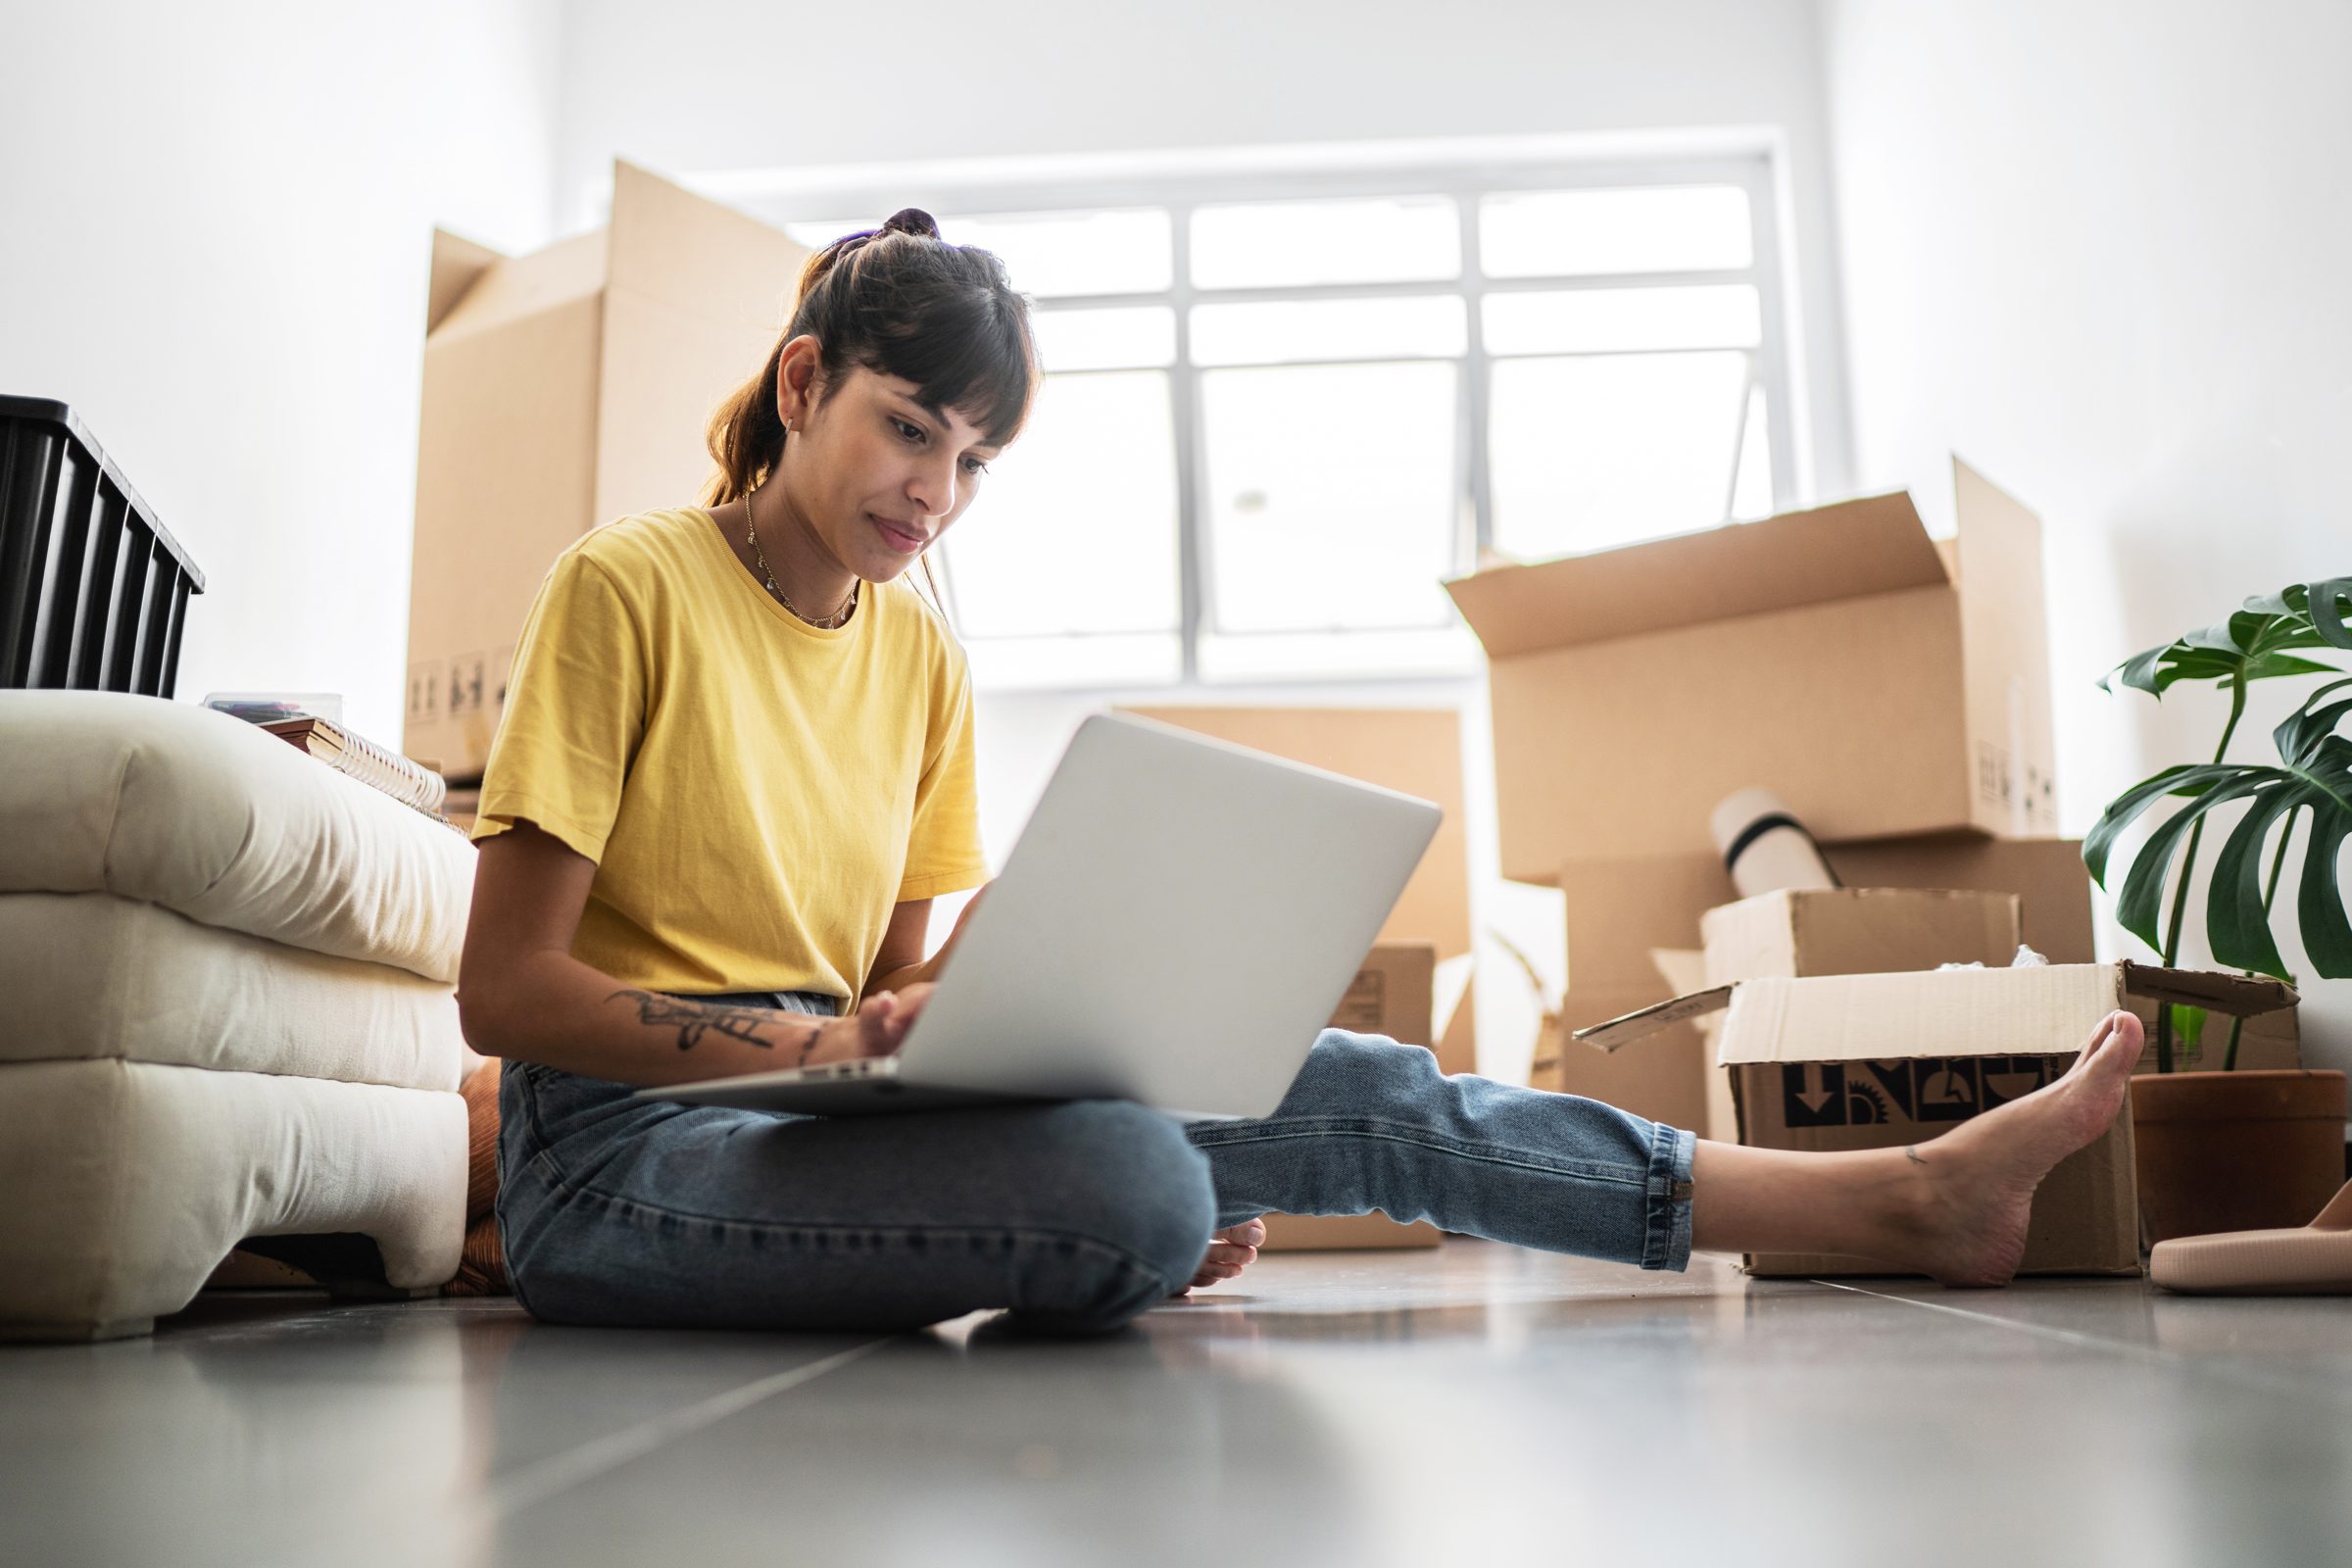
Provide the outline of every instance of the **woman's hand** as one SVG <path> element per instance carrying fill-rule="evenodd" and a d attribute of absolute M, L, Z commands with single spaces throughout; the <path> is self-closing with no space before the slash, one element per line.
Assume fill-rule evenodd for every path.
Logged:
<path fill-rule="evenodd" d="M 1180 1297 L 1193 1290 L 1237 1277 L 1254 1258 L 1266 1236 L 1266 1229 L 1261 1219 L 1252 1219 L 1216 1233 L 1194 1277 L 1184 1291 L 1176 1293 Z"/>
<path fill-rule="evenodd" d="M 829 1019 L 820 1026 L 801 1065 L 890 1055 L 897 1051 L 936 988 L 931 982 L 917 982 L 897 991 L 879 992 L 867 998 L 854 1014 Z"/>

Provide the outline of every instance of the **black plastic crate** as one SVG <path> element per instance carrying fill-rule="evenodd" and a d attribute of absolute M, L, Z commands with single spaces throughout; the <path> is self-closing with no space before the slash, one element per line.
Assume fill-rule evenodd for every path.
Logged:
<path fill-rule="evenodd" d="M 0 396 L 0 688 L 65 688 L 128 692 L 169 698 L 173 695 L 187 598 L 204 590 L 204 576 L 66 405 L 52 400 Z"/>

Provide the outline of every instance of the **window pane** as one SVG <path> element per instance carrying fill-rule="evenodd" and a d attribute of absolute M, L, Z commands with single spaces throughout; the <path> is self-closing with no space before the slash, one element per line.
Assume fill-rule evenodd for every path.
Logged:
<path fill-rule="evenodd" d="M 1762 338 L 1758 291 L 1748 284 L 1678 288 L 1595 289 L 1490 294 L 1484 299 L 1482 313 L 1487 350 L 1496 355 L 1756 346 Z"/>
<path fill-rule="evenodd" d="M 1167 375 L 1160 370 L 1049 375 L 1022 437 L 993 466 L 980 495 L 944 542 L 960 627 L 969 638 L 1032 637 L 1066 632 L 1133 632 L 1174 629 L 1179 623 L 1176 481 Z"/>
<path fill-rule="evenodd" d="M 1466 304 L 1458 294 L 1386 299 L 1220 304 L 1196 307 L 1191 314 L 1193 359 L 1200 365 L 1274 364 L 1461 356 L 1467 349 Z"/>
<path fill-rule="evenodd" d="M 1037 297 L 1165 291 L 1172 283 L 1172 222 L 1167 212 L 1158 208 L 938 218 L 943 238 L 955 244 L 979 246 L 995 253 L 1004 262 L 1015 289 Z M 877 227 L 889 214 L 869 218 L 788 221 L 784 230 L 794 240 L 814 250 L 846 234 Z"/>
<path fill-rule="evenodd" d="M 1015 289 L 1037 297 L 1163 291 L 1172 284 L 1172 224 L 1169 213 L 1158 208 L 940 218 L 943 238 L 955 244 L 976 245 L 996 253 L 1005 264 Z"/>
<path fill-rule="evenodd" d="M 1502 361 L 1492 368 L 1491 462 L 1495 546 L 1507 556 L 1536 559 L 1596 550 L 1720 523 L 1730 495 L 1739 415 L 1749 391 L 1749 359 L 1740 352 Z"/>
<path fill-rule="evenodd" d="M 1350 200 L 1206 206 L 1196 210 L 1192 221 L 1192 282 L 1198 288 L 1263 287 L 1454 278 L 1461 270 L 1459 221 L 1452 199 L 1427 196 Z"/>
<path fill-rule="evenodd" d="M 1173 309 L 1164 307 L 1140 307 L 1100 310 L 1035 310 L 1030 317 L 1042 364 L 1049 372 L 1166 366 L 1174 361 L 1175 318 Z"/>
<path fill-rule="evenodd" d="M 1752 236 L 1746 192 L 1736 186 L 1692 186 L 1638 189 L 1601 189 L 1497 194 L 1481 200 L 1480 220 L 1482 270 L 1490 276 L 1582 275 L 1665 270 L 1701 270 L 1743 268 L 1752 262 Z"/>
<path fill-rule="evenodd" d="M 1732 503 L 1732 518 L 1742 521 L 1756 520 L 1771 514 L 1774 505 L 1769 415 L 1767 403 L 1761 384 L 1750 388 Z"/>
<path fill-rule="evenodd" d="M 1208 473 L 1207 511 L 1215 626 L 1225 632 L 1413 627 L 1447 624 L 1448 603 L 1438 584 L 1453 564 L 1456 367 L 1449 363 L 1222 370 L 1202 376 L 1201 396 Z"/>
<path fill-rule="evenodd" d="M 1202 636 L 1198 668 L 1203 681 L 1368 680 L 1477 674 L 1481 650 L 1475 638 L 1461 627 L 1419 628 L 1399 630 L 1357 630 L 1343 632 Z"/>

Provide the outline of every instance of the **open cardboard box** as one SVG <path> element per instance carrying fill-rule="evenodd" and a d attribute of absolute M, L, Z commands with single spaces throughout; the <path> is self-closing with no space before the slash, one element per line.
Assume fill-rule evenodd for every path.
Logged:
<path fill-rule="evenodd" d="M 1689 994 L 1578 1034 L 1601 1051 L 1619 1051 L 1668 1026 L 1727 1008 L 1718 1036 L 1717 1061 L 1730 1072 L 1740 1142 L 1759 1148 L 1846 1151 L 1905 1146 L 2034 1090 L 2064 1070 L 2102 1017 L 2119 1007 L 2186 1003 L 2226 1015 L 2260 1017 L 2296 1006 L 2296 993 L 2276 981 L 2120 962 L 1746 980 Z M 2058 1164 L 2036 1193 L 2022 1273 L 2136 1274 L 2140 1268 L 2131 1121 L 2127 1113 L 2096 1142 Z M 1770 1253 L 1748 1255 L 1747 1266 L 1759 1276 L 1894 1273 L 1867 1259 Z"/>
<path fill-rule="evenodd" d="M 2000 840 L 1967 833 L 1823 848 L 1841 879 L 1860 887 L 1968 890 L 2018 897 L 2018 923 L 1954 942 L 1935 922 L 1892 926 L 1887 936 L 1909 930 L 1923 937 L 1898 959 L 1885 939 L 1861 953 L 1819 948 L 1788 973 L 1851 972 L 1856 968 L 1927 968 L 1943 961 L 2008 963 L 2018 943 L 2011 930 L 2056 963 L 2094 961 L 2089 882 L 2076 840 Z M 1561 1011 L 1570 1031 L 1588 1028 L 1701 986 L 1703 970 L 1682 986 L 1660 977 L 1659 954 L 1690 953 L 1695 970 L 1707 913 L 1738 896 L 1718 855 L 1704 853 L 1563 864 L 1568 985 Z M 1701 1027 L 1688 1021 L 1663 1034 L 1641 1054 L 1642 1062 L 1618 1064 L 1572 1045 L 1557 1054 L 1558 1068 L 1537 1084 L 1603 1100 L 1649 1118 L 1722 1137 L 1732 1137 L 1729 1102 Z M 1725 971 L 1717 982 L 1744 976 Z"/>
<path fill-rule="evenodd" d="M 1736 789 L 1768 782 L 1820 840 L 1847 841 L 1968 829 L 2020 838 L 2057 831 L 2039 524 L 2032 514 L 1964 465 L 1954 462 L 1959 536 L 1948 553 L 1930 540 L 1907 494 L 1879 496 L 1590 555 L 1485 570 L 1446 585 L 1489 655 L 1502 873 L 1513 880 L 1550 884 L 1570 862 L 1709 851 L 1709 811 Z"/>
<path fill-rule="evenodd" d="M 514 645 L 528 608 L 557 554 L 595 525 L 649 509 L 695 504 L 714 466 L 704 446 L 705 425 L 721 400 L 750 374 L 781 329 L 808 251 L 777 230 L 625 163 L 616 163 L 611 221 L 603 228 L 514 258 L 443 231 L 434 234 L 426 320 L 403 751 L 436 758 L 453 781 L 479 777 L 500 716 Z"/>

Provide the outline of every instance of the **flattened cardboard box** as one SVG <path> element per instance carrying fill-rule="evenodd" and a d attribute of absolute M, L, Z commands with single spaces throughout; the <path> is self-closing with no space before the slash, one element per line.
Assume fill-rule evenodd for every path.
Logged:
<path fill-rule="evenodd" d="M 1388 1036 L 1404 1044 L 1430 1047 L 1433 1038 L 1437 949 L 1432 942 L 1383 942 L 1375 946 L 1330 1020 L 1330 1027 Z M 1436 1247 L 1444 1234 L 1428 1222 L 1399 1223 L 1377 1211 L 1362 1216 L 1306 1216 L 1267 1213 L 1266 1250 L 1312 1250 Z"/>
<path fill-rule="evenodd" d="M 1718 1059 L 1731 1070 L 1742 1143 L 1765 1148 L 1844 1151 L 1907 1146 L 2033 1091 L 2061 1073 L 2105 1013 L 2132 1003 L 2188 1003 L 2230 1015 L 2261 1016 L 2296 1005 L 2294 991 L 2274 981 L 2114 963 L 1750 980 L 1685 996 L 1582 1034 L 1603 1050 L 1621 1050 L 1660 1027 L 1730 1006 L 1719 1035 Z M 2057 1166 L 2036 1193 L 2022 1273 L 2138 1273 L 2137 1217 L 2130 1116 L 2123 1114 L 2106 1134 Z M 1894 1271 L 1861 1258 L 1750 1253 L 1747 1266 L 1758 1275 L 1884 1274 Z"/>
<path fill-rule="evenodd" d="M 1707 850 L 1709 810 L 1733 790 L 1767 782 L 1821 840 L 1858 840 L 1969 828 L 2019 838 L 2056 832 L 2052 734 L 2039 526 L 2032 514 L 1956 461 L 1957 546 L 1946 553 L 1930 540 L 1908 496 L 1899 492 L 1590 555 L 1480 572 L 1445 585 L 1489 656 L 1502 872 L 1509 879 L 1548 884 L 1566 862 Z"/>
<path fill-rule="evenodd" d="M 703 443 L 709 416 L 774 342 L 808 252 L 777 230 L 624 163 L 616 164 L 611 221 L 605 228 L 513 259 L 444 231 L 434 234 L 424 352 L 403 752 L 438 758 L 453 781 L 479 777 L 501 713 L 517 633 L 554 558 L 591 527 L 642 511 L 696 502 L 713 466 Z"/>

